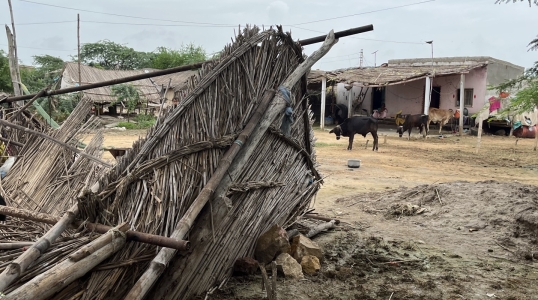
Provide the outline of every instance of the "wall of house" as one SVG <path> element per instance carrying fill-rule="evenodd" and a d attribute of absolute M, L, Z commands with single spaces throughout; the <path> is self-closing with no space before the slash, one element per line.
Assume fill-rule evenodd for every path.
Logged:
<path fill-rule="evenodd" d="M 424 90 L 426 79 L 420 79 L 410 82 L 386 87 L 386 99 L 385 101 L 389 116 L 393 118 L 400 109 L 405 114 L 419 114 L 423 113 Z M 487 75 L 486 68 L 481 68 L 470 71 L 465 77 L 465 88 L 473 88 L 473 103 L 472 107 L 467 107 L 469 114 L 477 112 L 483 107 L 483 102 L 486 95 L 486 77 Z M 459 109 L 456 106 L 456 96 L 460 83 L 460 74 L 451 75 L 433 78 L 432 85 L 435 87 L 440 87 L 440 109 Z"/>
<path fill-rule="evenodd" d="M 346 105 L 346 108 L 348 105 L 348 97 L 347 99 L 348 92 L 345 87 L 345 83 L 337 83 L 336 93 L 337 103 Z M 371 114 L 372 108 L 372 88 L 368 88 L 365 98 L 362 104 L 362 108 L 367 109 Z M 361 86 L 354 86 L 349 91 L 351 99 L 354 100 L 358 97 L 361 91 Z M 356 113 L 359 113 L 360 108 L 357 108 Z M 363 87 L 363 93 L 367 88 Z"/>

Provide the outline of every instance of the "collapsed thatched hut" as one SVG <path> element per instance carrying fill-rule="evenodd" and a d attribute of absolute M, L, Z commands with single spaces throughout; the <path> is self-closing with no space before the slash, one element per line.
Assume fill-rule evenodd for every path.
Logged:
<path fill-rule="evenodd" d="M 257 237 L 277 222 L 286 228 L 307 210 L 321 183 L 316 167 L 311 115 L 306 98 L 306 73 L 315 60 L 305 62 L 301 46 L 280 30 L 261 31 L 255 27 L 245 29 L 224 50 L 220 58 L 204 65 L 196 77 L 190 79 L 188 92 L 177 107 L 164 113 L 144 139 L 139 140 L 113 168 L 93 157 L 98 156 L 102 136 L 97 134 L 90 146 L 76 158 L 60 143 L 75 145 L 78 135 L 91 126 L 81 126 L 89 102 L 84 100 L 54 137 L 62 143 L 39 139 L 25 145 L 13 169 L 2 182 L 2 193 L 10 206 L 48 214 L 53 220 L 74 218 L 77 214 L 79 220 L 115 227 L 97 239 L 88 223 L 78 222 L 79 227 L 67 230 L 48 248 L 53 232 L 63 231 L 43 224 L 24 221 L 24 228 L 0 227 L 4 240 L 36 242 L 29 251 L 38 248 L 42 255 L 29 265 L 26 257 L 0 266 L 0 288 L 8 299 L 140 299 L 148 295 L 153 299 L 187 299 L 207 291 L 231 275 L 231 267 L 237 258 L 252 255 Z M 189 239 L 190 251 L 178 251 L 145 243 L 126 242 L 130 234 L 127 230 L 177 239 Z M 318 60 L 336 41 L 330 34 L 321 52 L 313 54 Z M 12 217 L 9 225 L 20 221 Z M 47 149 L 47 155 L 37 149 Z"/>

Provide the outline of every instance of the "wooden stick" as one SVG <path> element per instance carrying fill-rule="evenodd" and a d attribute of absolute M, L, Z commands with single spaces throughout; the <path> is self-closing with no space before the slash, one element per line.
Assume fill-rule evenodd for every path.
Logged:
<path fill-rule="evenodd" d="M 277 291 L 276 287 L 277 283 L 277 266 L 276 261 L 272 261 L 271 263 L 272 273 L 272 296 L 273 300 L 277 300 Z"/>
<path fill-rule="evenodd" d="M 30 246 L 34 245 L 34 243 L 32 242 L 15 242 L 11 243 L 0 243 L 0 250 L 12 250 Z"/>
<path fill-rule="evenodd" d="M 324 217 L 313 214 L 304 214 L 306 215 L 302 215 L 306 218 L 320 220 L 324 221 L 329 222 L 333 220 L 335 221 L 335 224 L 339 224 L 340 222 L 340 220 L 332 218 Z"/>
<path fill-rule="evenodd" d="M 11 122 L 16 119 L 18 115 L 19 115 L 26 109 L 36 100 L 45 94 L 47 90 L 49 90 L 52 85 L 53 84 L 49 84 L 49 85 L 41 90 L 30 100 L 23 106 L 16 111 L 8 120 L 10 122 Z"/>
<path fill-rule="evenodd" d="M 437 195 L 437 197 L 441 205 L 443 205 L 443 204 L 440 197 L 439 193 L 437 189 L 435 189 L 435 191 Z"/>
<path fill-rule="evenodd" d="M 306 235 L 306 237 L 310 238 L 316 235 L 325 230 L 330 229 L 335 227 L 335 220 L 331 220 L 330 222 L 327 222 L 319 225 L 311 229 Z"/>
<path fill-rule="evenodd" d="M 365 149 L 367 149 L 369 141 L 370 140 L 367 140 L 365 145 Z"/>
<path fill-rule="evenodd" d="M 0 275 L 0 291 L 4 291 L 10 284 L 20 277 L 31 264 L 46 251 L 65 230 L 70 223 L 74 220 L 79 211 L 78 209 L 78 205 L 74 205 L 64 214 L 62 218 L 58 220 L 54 226 L 42 237 L 27 250 L 10 264 Z"/>
<path fill-rule="evenodd" d="M 113 241 L 115 232 L 121 232 L 123 236 L 127 230 L 128 230 L 130 226 L 128 223 L 124 222 L 116 227 L 115 229 L 112 229 L 87 245 L 86 245 L 70 255 L 69 254 L 69 259 L 75 262 L 79 261 L 89 256 L 94 253 L 101 248 L 105 246 Z"/>
<path fill-rule="evenodd" d="M 6 126 L 23 131 L 30 134 L 41 137 L 48 140 L 53 142 L 80 155 L 100 164 L 109 168 L 112 168 L 112 165 L 109 164 L 100 159 L 90 155 L 72 146 L 57 140 L 45 134 L 11 123 L 5 120 L 0 120 L 0 124 Z"/>
<path fill-rule="evenodd" d="M 188 241 L 171 238 L 129 230 L 126 232 L 127 240 L 150 244 L 162 247 L 172 248 L 178 250 L 184 251 L 190 249 L 190 244 Z M 29 210 L 0 205 L 0 214 L 43 223 L 54 225 L 60 220 L 59 218 L 48 214 L 34 212 Z M 83 221 L 77 220 L 71 224 L 72 227 L 77 228 L 84 224 L 88 230 L 103 234 L 108 232 L 113 227 L 95 223 L 84 223 Z"/>
<path fill-rule="evenodd" d="M 273 300 L 273 295 L 272 286 L 270 283 L 265 267 L 261 264 L 258 263 L 258 265 L 261 271 L 262 277 L 262 293 L 263 291 L 263 287 L 265 287 L 266 295 L 267 295 L 267 299 L 272 300 Z"/>
<path fill-rule="evenodd" d="M 271 124 L 284 110 L 287 104 L 280 93 L 273 99 L 272 92 L 266 92 L 263 97 L 261 102 L 253 115 L 238 138 L 223 156 L 210 179 L 181 219 L 175 229 L 171 236 L 172 238 L 181 239 L 188 233 L 196 218 L 209 199 L 213 195 L 223 179 L 226 180 L 231 177 L 225 175 L 237 156 L 240 159 L 239 168 L 246 162 L 265 133 Z M 161 275 L 170 261 L 176 253 L 176 250 L 163 248 L 154 259 L 147 270 L 139 279 L 127 295 L 125 299 L 143 299 L 147 294 L 155 282 Z M 316 51 L 292 72 L 284 82 L 282 86 L 290 90 L 316 62 L 326 54 L 337 41 L 332 30 L 331 30 L 320 49 Z M 241 147 L 248 139 L 250 143 L 244 147 L 248 154 L 240 154 Z M 259 123 L 258 122 L 261 116 L 264 116 Z M 266 108 L 269 101 L 270 105 Z"/>
<path fill-rule="evenodd" d="M 15 145 L 13 146 L 23 147 L 26 145 L 21 143 L 20 143 L 16 141 L 13 141 L 11 140 L 0 136 L 0 141 L 3 141 L 10 144 Z"/>
<path fill-rule="evenodd" d="M 126 241 L 125 235 L 115 235 L 112 242 L 101 248 L 80 261 L 74 262 L 68 258 L 54 267 L 39 275 L 9 294 L 2 298 L 4 299 L 31 300 L 37 300 L 46 299 L 53 295 L 77 279 L 83 276 L 96 266 L 122 248 Z M 112 229 L 115 231 L 119 230 L 119 226 Z M 97 241 L 93 241 L 90 245 Z"/>

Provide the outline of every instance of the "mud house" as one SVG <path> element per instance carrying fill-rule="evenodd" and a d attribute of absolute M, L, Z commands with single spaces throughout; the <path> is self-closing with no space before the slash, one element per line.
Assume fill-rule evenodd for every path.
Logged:
<path fill-rule="evenodd" d="M 492 97 L 497 96 L 494 90 L 488 90 L 488 86 L 495 85 L 523 74 L 525 68 L 504 61 L 489 57 L 449 57 L 445 58 L 399 59 L 391 60 L 379 67 L 353 68 L 328 72 L 316 70 L 311 72 L 309 76 L 309 88 L 321 90 L 324 80 L 329 88 L 333 90 L 331 100 L 326 102 L 325 116 L 337 115 L 339 109 L 351 107 L 347 115 L 363 114 L 363 108 L 370 113 L 384 105 L 388 108 L 387 118 L 394 118 L 399 110 L 404 114 L 412 114 L 427 113 L 429 107 L 455 110 L 460 108 L 460 94 L 463 94 L 463 106 L 469 115 L 480 111 L 485 105 L 489 105 Z M 464 93 L 459 93 L 462 88 Z"/>
<path fill-rule="evenodd" d="M 161 105 L 162 96 L 166 93 L 164 107 L 172 105 L 174 100 L 179 98 L 179 94 L 187 88 L 187 80 L 194 75 L 197 71 L 186 71 L 147 79 L 138 80 L 131 83 L 139 92 L 146 105 L 140 109 L 146 109 L 157 110 Z M 85 85 L 105 81 L 156 71 L 155 69 L 127 70 L 106 70 L 84 65 L 80 66 L 81 85 Z M 121 111 L 123 107 L 120 103 L 112 105 L 116 100 L 112 93 L 111 86 L 106 86 L 84 91 L 84 95 L 90 98 L 96 107 L 99 113 L 106 112 L 114 113 Z M 67 62 L 62 73 L 60 88 L 62 89 L 79 85 L 79 73 L 78 64 L 73 62 Z"/>

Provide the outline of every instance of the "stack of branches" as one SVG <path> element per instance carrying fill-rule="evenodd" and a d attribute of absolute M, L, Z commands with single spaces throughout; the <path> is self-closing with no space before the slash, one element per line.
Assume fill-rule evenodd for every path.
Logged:
<path fill-rule="evenodd" d="M 29 110 L 19 107 L 15 107 L 13 108 L 2 108 L 0 111 L 0 118 L 36 131 L 43 132 L 47 132 L 50 128 L 43 123 L 36 115 L 31 113 Z M 4 145 L 5 150 L 2 156 L 14 156 L 18 155 L 22 147 L 27 141 L 32 139 L 32 135 L 21 131 L 2 126 L 0 130 L 0 140 Z"/>
<path fill-rule="evenodd" d="M 176 256 L 176 250 L 111 238 L 110 244 L 97 252 L 101 258 L 84 271 L 76 270 L 76 275 L 68 272 L 70 251 L 56 252 L 53 260 L 66 268 L 55 268 L 27 282 L 29 275 L 14 282 L 7 291 L 19 287 L 11 296 L 33 295 L 44 299 L 57 292 L 53 299 L 100 299 L 117 298 L 141 299 L 150 292 L 153 298 L 172 299 L 187 299 L 204 292 L 231 275 L 231 267 L 237 258 L 252 255 L 257 237 L 276 223 L 286 227 L 294 223 L 308 208 L 322 181 L 317 171 L 313 146 L 312 115 L 307 102 L 305 70 L 297 71 L 304 59 L 301 47 L 279 28 L 261 32 L 257 27 L 246 27 L 224 51 L 220 58 L 204 65 L 198 75 L 189 81 L 189 90 L 177 107 L 164 113 L 144 139 L 135 142 L 131 150 L 93 184 L 87 177 L 84 184 L 78 183 L 80 219 L 116 227 L 117 232 L 128 223 L 132 230 L 184 240 L 188 230 L 193 251 Z M 70 199 L 64 199 L 58 204 L 42 189 L 55 183 L 34 175 L 34 180 L 45 180 L 44 184 L 30 184 L 39 191 L 33 193 L 27 187 L 29 180 L 11 179 L 7 195 L 21 200 L 10 202 L 25 208 L 55 214 L 71 205 Z M 246 134 L 248 127 L 259 122 L 253 130 L 252 137 L 241 150 L 224 177 L 220 177 L 222 167 L 232 163 L 226 154 L 237 145 L 242 145 L 240 133 Z M 27 159 L 17 165 L 20 170 L 38 170 L 44 166 L 53 172 L 50 158 L 41 157 L 43 164 L 37 163 L 38 154 L 28 151 Z M 283 85 L 289 93 L 289 104 L 295 118 L 284 117 L 285 100 L 280 94 L 274 97 L 276 88 Z M 49 251 L 32 266 L 44 273 L 52 265 L 42 259 Z M 91 240 L 90 233 L 77 233 L 76 241 L 83 245 Z M 69 177 L 69 163 L 62 174 L 71 180 L 81 179 L 74 170 Z M 199 215 L 195 212 L 209 189 L 209 199 Z M 56 285 L 41 286 L 49 275 L 54 276 Z M 284 120 L 292 121 L 285 133 L 279 131 Z M 31 193 L 33 197 L 19 196 L 17 189 Z M 74 137 L 56 136 L 67 142 Z M 261 105 L 270 105 L 265 115 Z M 67 158 L 59 150 L 55 157 Z M 334 34 L 326 52 L 335 42 Z M 207 186 L 216 179 L 218 186 Z M 38 203 L 34 199 L 48 199 Z"/>

